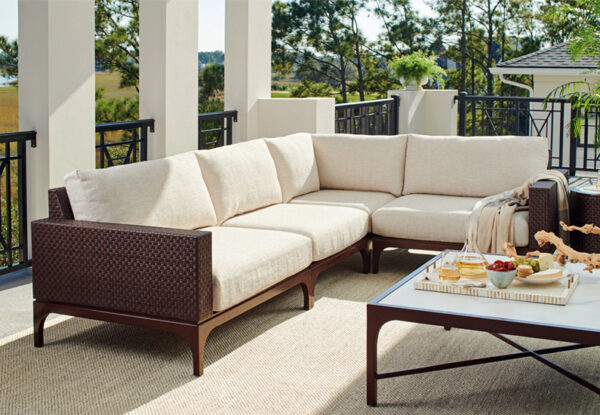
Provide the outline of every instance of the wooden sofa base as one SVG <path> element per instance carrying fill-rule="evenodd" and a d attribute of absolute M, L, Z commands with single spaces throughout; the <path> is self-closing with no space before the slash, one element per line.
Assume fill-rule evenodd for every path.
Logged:
<path fill-rule="evenodd" d="M 217 327 L 253 308 L 298 285 L 302 288 L 304 299 L 304 309 L 309 311 L 314 305 L 314 294 L 317 277 L 323 271 L 335 265 L 351 255 L 360 252 L 362 257 L 362 273 L 370 273 L 370 259 L 369 238 L 365 237 L 342 251 L 330 257 L 312 264 L 306 269 L 227 309 L 216 313 L 204 320 L 196 324 L 142 315 L 124 313 L 78 305 L 57 303 L 37 300 L 33 302 L 34 322 L 34 347 L 42 347 L 44 343 L 43 336 L 44 323 L 49 313 L 54 313 L 115 323 L 142 327 L 175 333 L 184 339 L 190 346 L 193 357 L 193 374 L 200 377 L 203 372 L 203 364 L 204 350 L 207 339 L 212 330 Z"/>

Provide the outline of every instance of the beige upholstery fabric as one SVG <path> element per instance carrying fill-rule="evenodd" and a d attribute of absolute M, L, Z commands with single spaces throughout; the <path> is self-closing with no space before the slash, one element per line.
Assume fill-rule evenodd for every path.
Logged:
<path fill-rule="evenodd" d="M 477 197 L 485 197 L 518 187 L 535 174 L 545 171 L 548 163 L 548 146 L 546 138 L 535 137 L 456 137 L 410 135 L 408 140 L 405 177 L 403 194 L 426 194 Z"/>
<path fill-rule="evenodd" d="M 321 189 L 337 189 L 387 192 L 397 196 L 401 196 L 404 177 L 404 164 L 406 149 L 407 136 L 368 136 L 341 134 L 322 135 L 316 134 L 312 136 L 319 174 Z"/>
<path fill-rule="evenodd" d="M 287 203 L 294 197 L 319 190 L 320 186 L 317 166 L 312 143 L 311 135 L 307 133 L 300 133 L 282 137 L 270 139 L 265 139 L 277 169 L 277 173 L 282 192 L 283 202 Z"/>
<path fill-rule="evenodd" d="M 398 198 L 377 210 L 372 217 L 374 233 L 381 236 L 431 241 L 454 242 L 466 242 L 468 222 L 472 208 L 480 198 L 418 194 L 414 194 Z M 528 246 L 528 228 L 526 212 L 517 212 L 513 222 L 515 239 L 517 246 Z"/>
<path fill-rule="evenodd" d="M 520 247 L 524 247 L 529 245 L 529 211 L 517 211 L 513 216 L 513 225 L 512 223 L 515 246 Z"/>
<path fill-rule="evenodd" d="M 189 152 L 168 158 L 102 169 L 88 170 L 77 170 L 65 176 L 65 184 L 75 218 L 81 220 L 189 229 L 215 225 L 216 219 L 215 212 L 194 153 Z"/>
<path fill-rule="evenodd" d="M 201 230 L 212 232 L 213 301 L 213 310 L 218 311 L 223 310 L 231 306 L 308 267 L 312 261 L 312 244 L 310 239 L 297 234 L 277 231 L 237 228 L 231 227 L 209 227 Z"/>
<path fill-rule="evenodd" d="M 290 204 L 278 204 L 229 219 L 223 226 L 278 230 L 297 233 L 310 238 L 313 243 L 313 261 L 321 260 L 346 248 L 366 235 L 369 217 L 367 213 L 358 209 L 333 206 Z"/>
<path fill-rule="evenodd" d="M 274 162 L 264 140 L 260 139 L 210 150 L 197 151 L 196 154 L 215 209 L 218 224 L 235 215 L 278 203 L 282 201 L 281 191 Z"/>
<path fill-rule="evenodd" d="M 321 190 L 321 191 L 310 193 L 293 199 L 290 203 L 299 204 L 314 204 L 350 207 L 360 209 L 366 212 L 371 217 L 372 213 L 382 206 L 395 199 L 390 193 L 343 190 Z M 369 232 L 371 229 L 371 220 L 369 220 Z"/>

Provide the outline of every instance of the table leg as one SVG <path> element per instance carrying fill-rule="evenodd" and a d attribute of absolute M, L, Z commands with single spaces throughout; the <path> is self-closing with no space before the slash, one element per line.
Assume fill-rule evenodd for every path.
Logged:
<path fill-rule="evenodd" d="M 376 406 L 377 402 L 377 345 L 379 332 L 381 327 L 384 323 L 377 316 L 377 311 L 367 307 L 367 343 L 366 348 L 367 354 L 366 381 L 367 403 L 370 406 Z"/>

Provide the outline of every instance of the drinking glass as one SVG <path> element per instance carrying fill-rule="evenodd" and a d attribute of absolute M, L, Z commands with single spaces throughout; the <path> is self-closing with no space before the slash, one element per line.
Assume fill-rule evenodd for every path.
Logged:
<path fill-rule="evenodd" d="M 439 276 L 440 280 L 453 280 L 455 281 L 460 279 L 460 276 L 458 268 L 458 252 L 453 250 L 445 250 L 442 255 L 441 261 L 441 265 L 439 271 Z"/>

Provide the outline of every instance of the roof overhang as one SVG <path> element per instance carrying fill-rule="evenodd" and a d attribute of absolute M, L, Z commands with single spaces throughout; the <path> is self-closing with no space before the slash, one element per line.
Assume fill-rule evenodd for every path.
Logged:
<path fill-rule="evenodd" d="M 587 68 L 568 68 L 528 67 L 494 67 L 490 68 L 490 72 L 495 75 L 536 75 L 559 76 L 600 76 L 600 70 Z"/>

